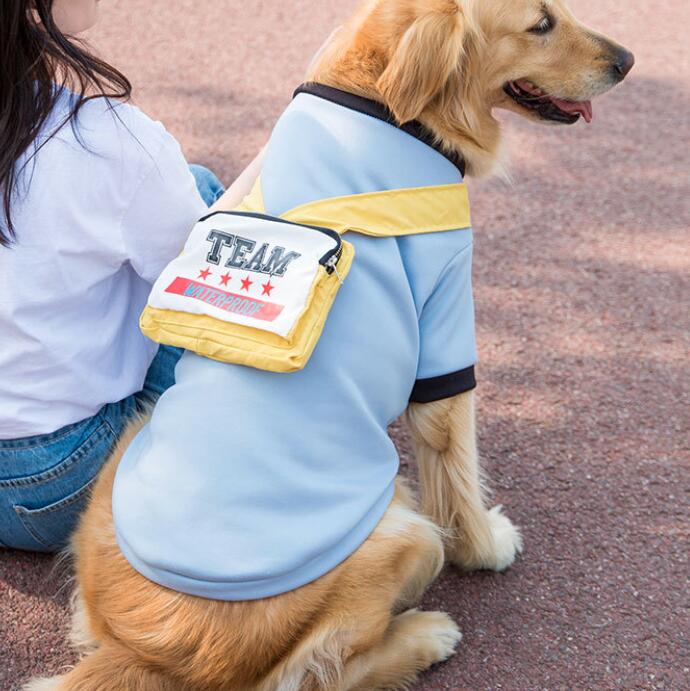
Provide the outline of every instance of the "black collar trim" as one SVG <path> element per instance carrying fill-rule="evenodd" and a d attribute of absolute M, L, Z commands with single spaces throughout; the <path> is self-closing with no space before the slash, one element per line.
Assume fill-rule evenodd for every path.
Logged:
<path fill-rule="evenodd" d="M 465 174 L 465 162 L 462 156 L 456 153 L 450 153 L 442 149 L 428 129 L 421 123 L 415 120 L 401 125 L 397 123 L 393 114 L 386 106 L 376 101 L 366 98 L 326 85 L 314 82 L 309 82 L 301 85 L 294 91 L 293 98 L 301 93 L 309 94 L 335 103 L 383 121 L 403 131 L 426 144 L 440 153 L 458 168 L 463 178 Z"/>

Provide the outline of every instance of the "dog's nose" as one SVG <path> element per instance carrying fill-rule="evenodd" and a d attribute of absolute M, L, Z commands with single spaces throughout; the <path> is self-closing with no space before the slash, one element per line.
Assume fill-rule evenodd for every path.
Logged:
<path fill-rule="evenodd" d="M 613 59 L 613 69 L 617 79 L 621 80 L 625 78 L 632 68 L 635 62 L 634 56 L 631 52 L 621 48 L 621 49 L 616 52 Z"/>

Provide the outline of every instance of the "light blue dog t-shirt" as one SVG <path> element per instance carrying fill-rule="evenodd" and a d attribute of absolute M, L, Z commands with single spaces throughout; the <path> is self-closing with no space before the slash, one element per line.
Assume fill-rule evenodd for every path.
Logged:
<path fill-rule="evenodd" d="M 117 472 L 113 496 L 113 511 L 118 543 L 132 567 L 156 583 L 188 594 L 223 600 L 244 600 L 272 596 L 302 586 L 328 572 L 352 554 L 374 529 L 391 501 L 400 459 L 386 429 L 412 401 L 429 402 L 474 388 L 475 339 L 471 279 L 472 231 L 466 228 L 445 232 L 383 238 L 347 233 L 356 250 L 354 264 L 338 295 L 314 353 L 303 371 L 285 374 L 218 362 L 185 352 L 176 369 L 176 384 L 161 396 L 150 420 L 127 450 Z M 391 124 L 389 114 L 375 103 L 326 87 L 308 85 L 295 97 L 274 128 L 261 176 L 266 213 L 278 215 L 298 205 L 330 197 L 393 189 L 461 182 L 459 168 L 411 127 L 406 131 Z"/>

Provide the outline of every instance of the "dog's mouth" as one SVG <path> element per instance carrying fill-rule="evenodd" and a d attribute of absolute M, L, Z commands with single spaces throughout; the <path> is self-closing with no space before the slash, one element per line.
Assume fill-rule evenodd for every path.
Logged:
<path fill-rule="evenodd" d="M 527 79 L 522 79 L 509 82 L 504 86 L 504 92 L 522 107 L 536 113 L 545 120 L 567 124 L 574 124 L 582 116 L 587 123 L 591 122 L 593 115 L 591 101 L 574 101 L 555 97 L 546 93 Z"/>

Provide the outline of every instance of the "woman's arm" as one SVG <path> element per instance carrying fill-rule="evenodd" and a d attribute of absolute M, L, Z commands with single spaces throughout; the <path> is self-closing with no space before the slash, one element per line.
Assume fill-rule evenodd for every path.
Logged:
<path fill-rule="evenodd" d="M 232 184 L 214 204 L 209 211 L 211 212 L 232 210 L 238 206 L 244 198 L 251 190 L 261 170 L 264 155 L 266 147 L 264 146 L 255 158 L 244 170 Z"/>

